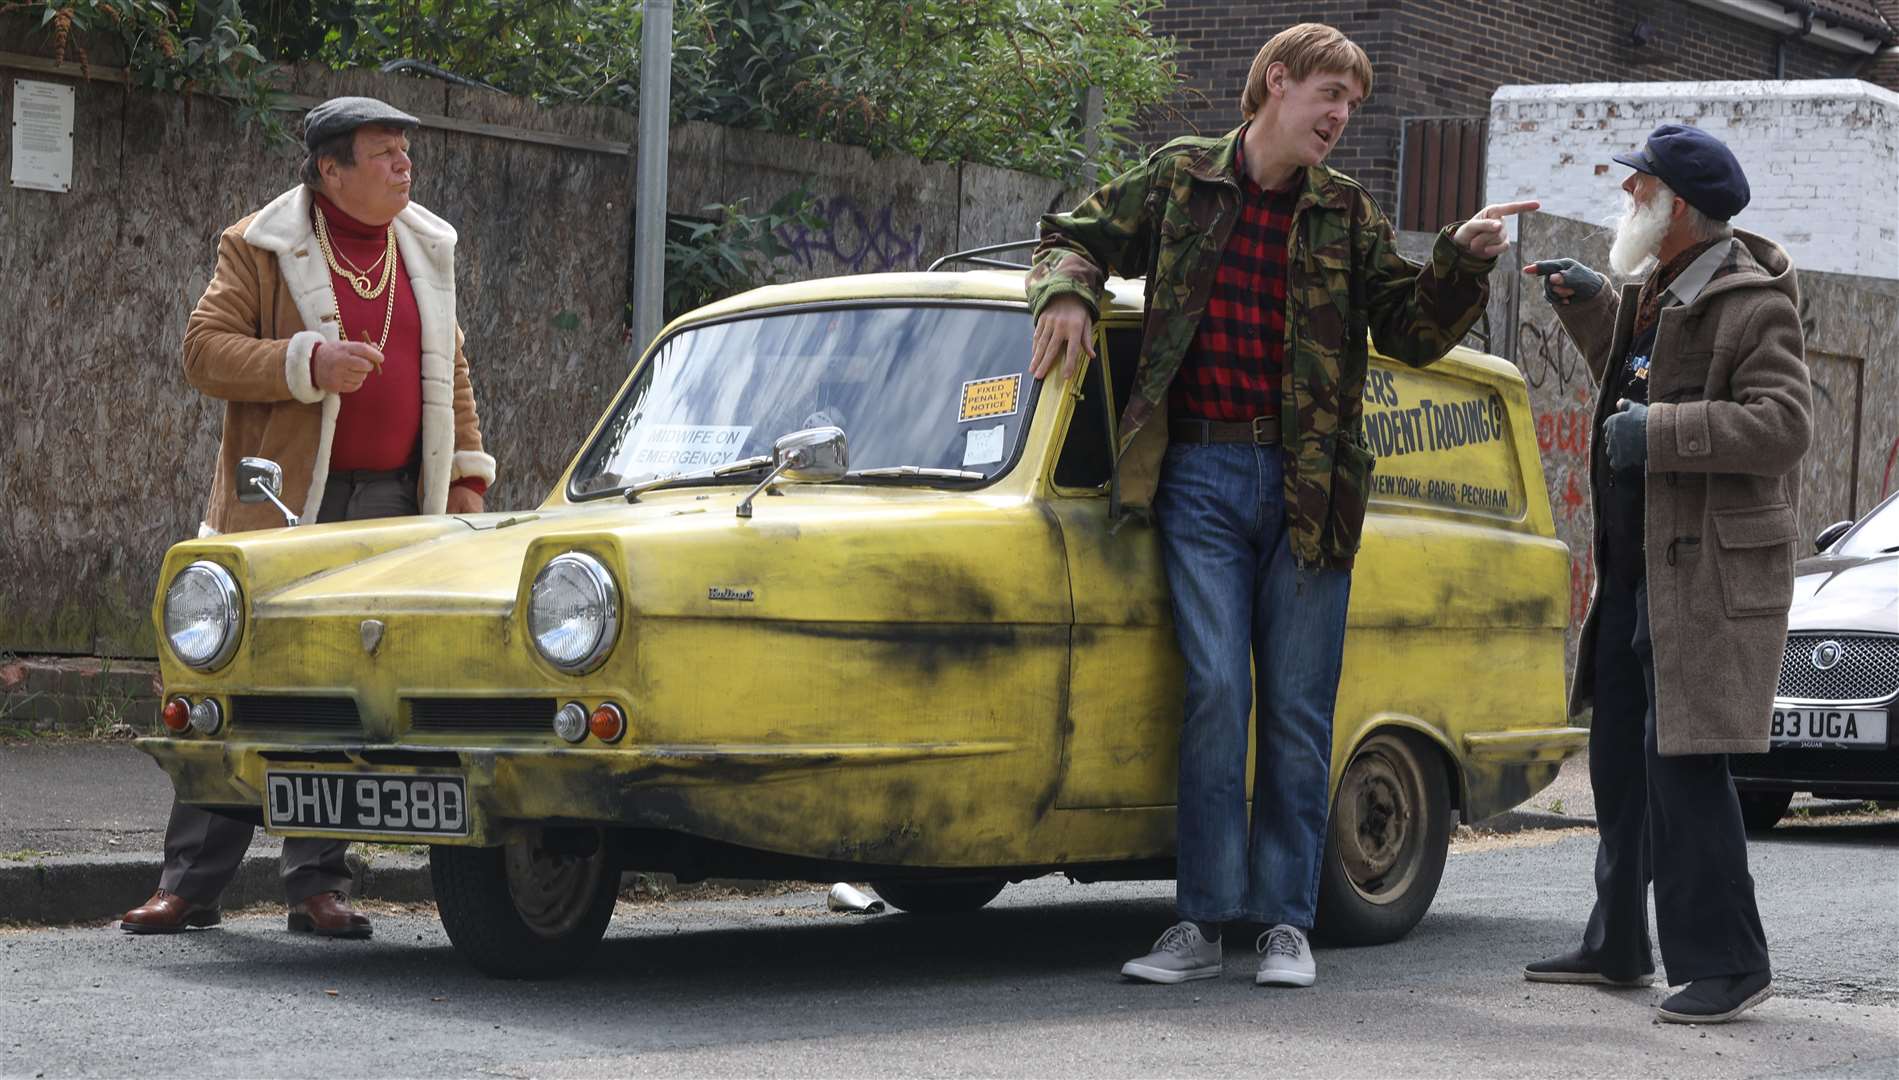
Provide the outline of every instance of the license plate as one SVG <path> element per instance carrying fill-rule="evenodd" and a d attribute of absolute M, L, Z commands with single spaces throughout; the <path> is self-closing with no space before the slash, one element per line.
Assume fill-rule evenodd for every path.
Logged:
<path fill-rule="evenodd" d="M 1776 707 L 1771 715 L 1770 740 L 1775 744 L 1821 745 L 1882 748 L 1887 744 L 1887 714 L 1886 710 Z"/>
<path fill-rule="evenodd" d="M 463 836 L 468 834 L 468 813 L 464 779 L 459 776 L 434 776 L 296 771 L 266 773 L 265 812 L 269 827 L 381 834 L 409 834 Z"/>

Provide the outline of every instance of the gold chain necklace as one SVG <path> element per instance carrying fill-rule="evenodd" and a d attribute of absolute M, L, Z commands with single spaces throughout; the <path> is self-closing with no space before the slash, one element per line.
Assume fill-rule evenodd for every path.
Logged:
<path fill-rule="evenodd" d="M 339 262 L 338 254 L 332 243 L 325 215 L 319 206 L 315 214 L 315 229 L 318 245 L 330 270 L 347 281 L 362 299 L 372 300 L 381 296 L 392 280 L 396 259 L 396 240 L 392 224 L 386 227 L 386 241 L 384 253 L 371 268 L 372 272 L 378 264 L 383 268 L 380 280 L 372 287 L 368 272 L 357 270 L 352 263 L 348 269 Z"/>
<path fill-rule="evenodd" d="M 385 350 L 391 329 L 397 291 L 394 287 L 389 287 L 384 320 L 380 339 L 375 343 L 378 351 Z M 332 293 L 333 312 L 341 340 L 347 341 L 348 337 L 340 310 L 340 300 L 333 288 Z M 398 260 L 392 257 L 389 261 L 389 267 L 392 271 Z M 386 273 L 384 284 L 388 284 L 392 276 Z M 365 343 L 368 335 L 365 330 Z"/>

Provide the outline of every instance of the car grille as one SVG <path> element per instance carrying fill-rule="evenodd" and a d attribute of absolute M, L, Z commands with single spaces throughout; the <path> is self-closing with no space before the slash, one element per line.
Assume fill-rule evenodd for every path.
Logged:
<path fill-rule="evenodd" d="M 421 732 L 548 733 L 558 705 L 554 698 L 415 698 L 410 700 L 410 730 Z"/>
<path fill-rule="evenodd" d="M 307 731 L 360 734 L 362 729 L 355 700 L 347 697 L 322 697 L 295 695 L 238 695 L 230 699 L 234 726 L 247 730 Z"/>
<path fill-rule="evenodd" d="M 1787 637 L 1776 697 L 1785 700 L 1825 702 L 1876 701 L 1899 694 L 1899 636 L 1798 633 Z M 1824 642 L 1836 642 L 1843 652 L 1839 663 L 1826 671 L 1816 670 L 1812 653 Z"/>

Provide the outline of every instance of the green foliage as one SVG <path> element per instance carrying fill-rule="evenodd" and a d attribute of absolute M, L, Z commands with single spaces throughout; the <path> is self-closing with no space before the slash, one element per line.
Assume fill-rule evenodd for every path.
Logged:
<path fill-rule="evenodd" d="M 102 38 L 116 39 L 124 54 L 124 64 L 134 85 L 175 92 L 212 94 L 234 101 L 241 125 L 258 125 L 274 135 L 284 135 L 284 127 L 272 107 L 276 96 L 270 81 L 271 68 L 258 49 L 256 28 L 248 19 L 239 0 L 182 0 L 175 6 L 152 0 L 24 0 L 0 4 L 0 15 L 23 12 L 39 14 L 39 30 L 49 38 L 54 60 L 77 59 L 84 71 L 92 62 L 85 42 Z"/>
<path fill-rule="evenodd" d="M 1088 88 L 1100 88 L 1104 109 L 1096 165 L 1116 169 L 1136 151 L 1128 136 L 1141 113 L 1160 105 L 1177 81 L 1173 42 L 1155 35 L 1145 20 L 1162 0 L 679 0 L 675 11 L 672 98 L 674 121 L 698 120 L 846 143 L 933 160 L 965 160 L 1051 175 L 1069 175 L 1083 163 L 1086 135 L 1080 111 Z M 641 14 L 638 0 L 366 0 L 249 0 L 265 55 L 285 61 L 317 59 L 337 67 L 371 67 L 399 57 L 426 61 L 463 77 L 547 103 L 590 103 L 637 111 Z"/>
<path fill-rule="evenodd" d="M 767 282 L 770 261 L 791 253 L 778 236 L 779 229 L 819 227 L 810 193 L 801 188 L 781 198 L 763 213 L 753 213 L 744 199 L 730 204 L 713 204 L 704 208 L 710 218 L 703 220 L 676 216 L 668 218 L 665 257 L 664 317 L 668 320 L 707 303 Z"/>
<path fill-rule="evenodd" d="M 675 103 L 682 117 L 866 146 L 876 152 L 901 152 L 927 160 L 964 160 L 1051 175 L 1066 175 L 1084 163 L 1082 103 L 1089 87 L 1101 89 L 1104 109 L 1096 164 L 1115 169 L 1136 150 L 1128 136 L 1140 114 L 1162 102 L 1176 82 L 1172 41 L 1155 36 L 1144 18 L 1161 0 L 691 0 L 682 6 L 675 39 Z"/>

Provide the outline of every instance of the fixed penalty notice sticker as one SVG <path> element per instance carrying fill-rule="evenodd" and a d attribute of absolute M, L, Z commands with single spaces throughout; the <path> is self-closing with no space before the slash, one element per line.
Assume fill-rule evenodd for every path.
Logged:
<path fill-rule="evenodd" d="M 959 423 L 1012 415 L 1018 411 L 1021 377 L 1020 373 L 1000 377 L 963 382 L 959 414 Z"/>

